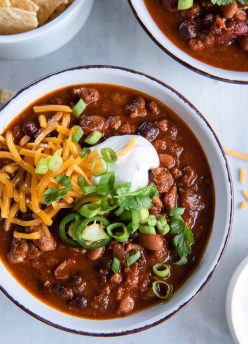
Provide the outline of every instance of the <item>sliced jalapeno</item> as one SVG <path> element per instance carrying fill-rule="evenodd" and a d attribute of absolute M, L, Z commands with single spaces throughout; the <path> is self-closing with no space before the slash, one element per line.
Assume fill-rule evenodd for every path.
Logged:
<path fill-rule="evenodd" d="M 106 246 L 111 239 L 111 237 L 105 232 L 105 228 L 109 225 L 109 222 L 105 217 L 101 216 L 95 216 L 95 217 L 87 219 L 85 219 L 79 222 L 76 229 L 76 239 L 82 247 L 91 249 Z"/>
<path fill-rule="evenodd" d="M 71 238 L 73 237 L 71 236 L 75 237 L 75 232 L 78 222 L 81 217 L 78 213 L 71 213 L 65 217 L 61 222 L 59 228 L 59 233 L 61 240 L 67 244 L 67 245 L 80 247 L 79 243 Z"/>

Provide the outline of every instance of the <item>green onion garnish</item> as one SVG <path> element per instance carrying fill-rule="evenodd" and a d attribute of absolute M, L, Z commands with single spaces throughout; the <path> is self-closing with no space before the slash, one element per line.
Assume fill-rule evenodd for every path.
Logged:
<path fill-rule="evenodd" d="M 99 131 L 94 131 L 94 132 L 87 136 L 85 140 L 86 143 L 90 145 L 94 145 L 102 138 L 103 134 Z"/>
<path fill-rule="evenodd" d="M 41 158 L 37 164 L 35 171 L 36 174 L 46 174 L 48 172 L 49 168 L 49 159 L 43 158 L 42 159 Z"/>
<path fill-rule="evenodd" d="M 82 187 L 81 188 L 81 189 L 84 194 L 88 194 L 97 192 L 97 186 L 93 185 L 86 185 Z"/>
<path fill-rule="evenodd" d="M 111 172 L 112 173 L 106 173 L 101 175 L 98 186 L 98 193 L 101 194 L 108 194 L 113 191 L 115 183 L 115 174 Z"/>
<path fill-rule="evenodd" d="M 53 172 L 57 171 L 62 167 L 63 163 L 63 161 L 61 157 L 57 155 L 55 155 L 50 159 L 49 164 L 49 170 L 51 170 Z"/>
<path fill-rule="evenodd" d="M 139 230 L 141 233 L 148 234 L 156 234 L 156 231 L 154 227 L 152 226 L 139 226 Z"/>
<path fill-rule="evenodd" d="M 149 212 L 148 209 L 144 208 L 141 208 L 140 211 L 140 223 L 142 223 L 142 224 L 147 222 L 149 216 Z"/>
<path fill-rule="evenodd" d="M 79 155 L 82 159 L 86 157 L 86 156 L 90 154 L 91 150 L 90 148 L 86 147 L 84 147 L 80 153 L 79 154 Z"/>
<path fill-rule="evenodd" d="M 77 144 L 83 136 L 84 132 L 81 127 L 77 126 L 76 126 L 72 128 L 74 134 L 73 134 L 72 138 L 72 142 L 75 144 Z"/>
<path fill-rule="evenodd" d="M 193 0 L 178 0 L 178 4 L 177 6 L 178 10 L 185 10 L 190 9 L 193 5 Z"/>
<path fill-rule="evenodd" d="M 116 154 L 113 149 L 109 148 L 102 148 L 101 150 L 101 154 L 103 158 L 106 161 L 104 162 L 111 163 L 118 161 L 116 160 L 118 159 Z"/>
<path fill-rule="evenodd" d="M 172 217 L 176 217 L 180 216 L 184 214 L 185 208 L 175 208 L 170 211 L 170 216 Z"/>
<path fill-rule="evenodd" d="M 130 222 L 127 227 L 127 229 L 130 235 L 137 231 L 139 227 L 139 223 L 135 223 L 135 224 L 131 222 Z"/>
<path fill-rule="evenodd" d="M 100 211 L 101 209 L 99 205 L 97 204 L 85 204 L 80 208 L 79 213 L 83 216 L 87 218 L 92 218 L 97 215 Z"/>
<path fill-rule="evenodd" d="M 155 227 L 157 223 L 157 220 L 155 216 L 153 215 L 149 215 L 148 220 L 147 222 L 148 226 L 152 226 Z"/>
<path fill-rule="evenodd" d="M 125 211 L 120 215 L 120 219 L 124 221 L 131 221 L 132 219 L 132 215 L 131 211 L 127 211 L 129 210 Z"/>
<path fill-rule="evenodd" d="M 108 165 L 104 160 L 102 157 L 99 157 L 97 158 L 92 162 L 91 169 L 94 176 L 102 176 L 100 175 L 104 174 L 108 172 Z M 105 169 L 103 166 L 103 169 L 98 172 L 99 171 L 95 171 L 96 166 L 97 162 L 100 162 L 98 161 L 102 161 L 105 166 Z"/>
<path fill-rule="evenodd" d="M 80 97 L 80 99 L 74 106 L 72 110 L 73 114 L 78 118 L 79 118 L 86 108 L 87 106 L 87 105 Z"/>
<path fill-rule="evenodd" d="M 157 224 L 156 224 L 160 234 L 164 236 L 165 235 L 170 231 L 170 228 L 165 217 L 161 215 L 157 219 Z"/>
<path fill-rule="evenodd" d="M 156 276 L 164 278 L 169 276 L 170 274 L 170 268 L 167 264 L 163 263 L 158 263 L 154 265 L 153 265 L 152 269 L 155 275 L 158 275 Z"/>
<path fill-rule="evenodd" d="M 132 217 L 132 223 L 135 224 L 140 223 L 140 211 L 134 209 L 131 211 Z"/>
<path fill-rule="evenodd" d="M 141 252 L 140 251 L 136 251 L 135 253 L 127 258 L 127 266 L 129 267 L 139 259 L 141 255 Z"/>
<path fill-rule="evenodd" d="M 114 273 L 119 273 L 120 269 L 120 260 L 118 258 L 114 257 L 113 259 L 111 268 Z"/>
<path fill-rule="evenodd" d="M 168 299 L 171 295 L 172 291 L 172 286 L 166 282 L 164 281 L 154 281 L 152 284 L 152 290 L 156 297 L 157 297 L 164 300 Z"/>
<path fill-rule="evenodd" d="M 113 224 L 112 224 L 107 227 L 107 231 L 109 235 L 115 239 L 116 241 L 120 242 L 124 242 L 128 240 L 129 236 L 128 230 L 127 230 L 126 226 L 122 223 L 115 223 Z"/>

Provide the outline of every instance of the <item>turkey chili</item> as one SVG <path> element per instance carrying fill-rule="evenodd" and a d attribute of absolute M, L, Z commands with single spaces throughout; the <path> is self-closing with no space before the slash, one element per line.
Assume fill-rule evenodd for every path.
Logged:
<path fill-rule="evenodd" d="M 247 6 L 248 2 L 245 0 L 236 1 L 230 0 L 144 0 L 147 7 L 153 19 L 165 35 L 176 45 L 181 49 L 193 57 L 203 62 L 213 66 L 229 70 L 248 72 L 248 27 Z"/>
<path fill-rule="evenodd" d="M 68 313 L 81 317 L 104 319 L 123 316 L 169 299 L 193 272 L 202 256 L 210 235 L 214 213 L 214 188 L 209 165 L 197 139 L 181 119 L 164 105 L 149 96 L 134 90 L 112 85 L 97 84 L 76 86 L 59 90 L 42 98 L 30 106 L 13 121 L 0 137 L 0 144 L 1 260 L 20 283 L 35 296 L 49 305 Z"/>

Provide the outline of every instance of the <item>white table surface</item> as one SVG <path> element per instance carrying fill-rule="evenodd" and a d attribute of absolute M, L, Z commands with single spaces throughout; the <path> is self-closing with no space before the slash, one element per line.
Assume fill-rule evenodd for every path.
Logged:
<path fill-rule="evenodd" d="M 18 89 L 30 82 L 49 73 L 65 68 L 85 64 L 106 64 L 117 65 L 132 68 L 147 73 L 164 81 L 174 87 L 192 101 L 206 117 L 215 130 L 223 145 L 248 152 L 247 128 L 248 122 L 248 86 L 231 85 L 212 80 L 197 74 L 185 68 L 162 52 L 150 39 L 137 22 L 132 13 L 126 0 L 96 0 L 89 20 L 81 31 L 67 46 L 48 56 L 28 61 L 8 61 L 0 60 L 0 88 Z M 6 344 L 41 344 L 45 343 L 74 344 L 80 343 L 99 344 L 127 343 L 132 344 L 140 343 L 144 344 L 153 343 L 197 344 L 234 343 L 228 329 L 225 314 L 225 299 L 228 283 L 236 266 L 248 253 L 248 234 L 247 217 L 248 211 L 242 211 L 237 208 L 239 203 L 242 199 L 241 188 L 237 181 L 238 167 L 245 166 L 248 170 L 248 163 L 233 158 L 229 158 L 231 166 L 235 189 L 235 213 L 232 234 L 224 257 L 209 283 L 199 295 L 184 309 L 168 321 L 150 330 L 137 334 L 125 337 L 100 339 L 69 334 L 50 327 L 34 319 L 22 311 L 9 301 L 4 295 L 0 293 L 0 342 Z"/>

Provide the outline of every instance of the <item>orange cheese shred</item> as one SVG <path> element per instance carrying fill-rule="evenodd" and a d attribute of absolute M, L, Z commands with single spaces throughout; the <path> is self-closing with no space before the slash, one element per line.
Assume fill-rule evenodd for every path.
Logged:
<path fill-rule="evenodd" d="M 120 157 L 125 155 L 130 152 L 132 148 L 133 148 L 135 144 L 137 139 L 136 138 L 132 138 L 130 141 L 121 151 L 117 152 L 117 156 Z"/>

